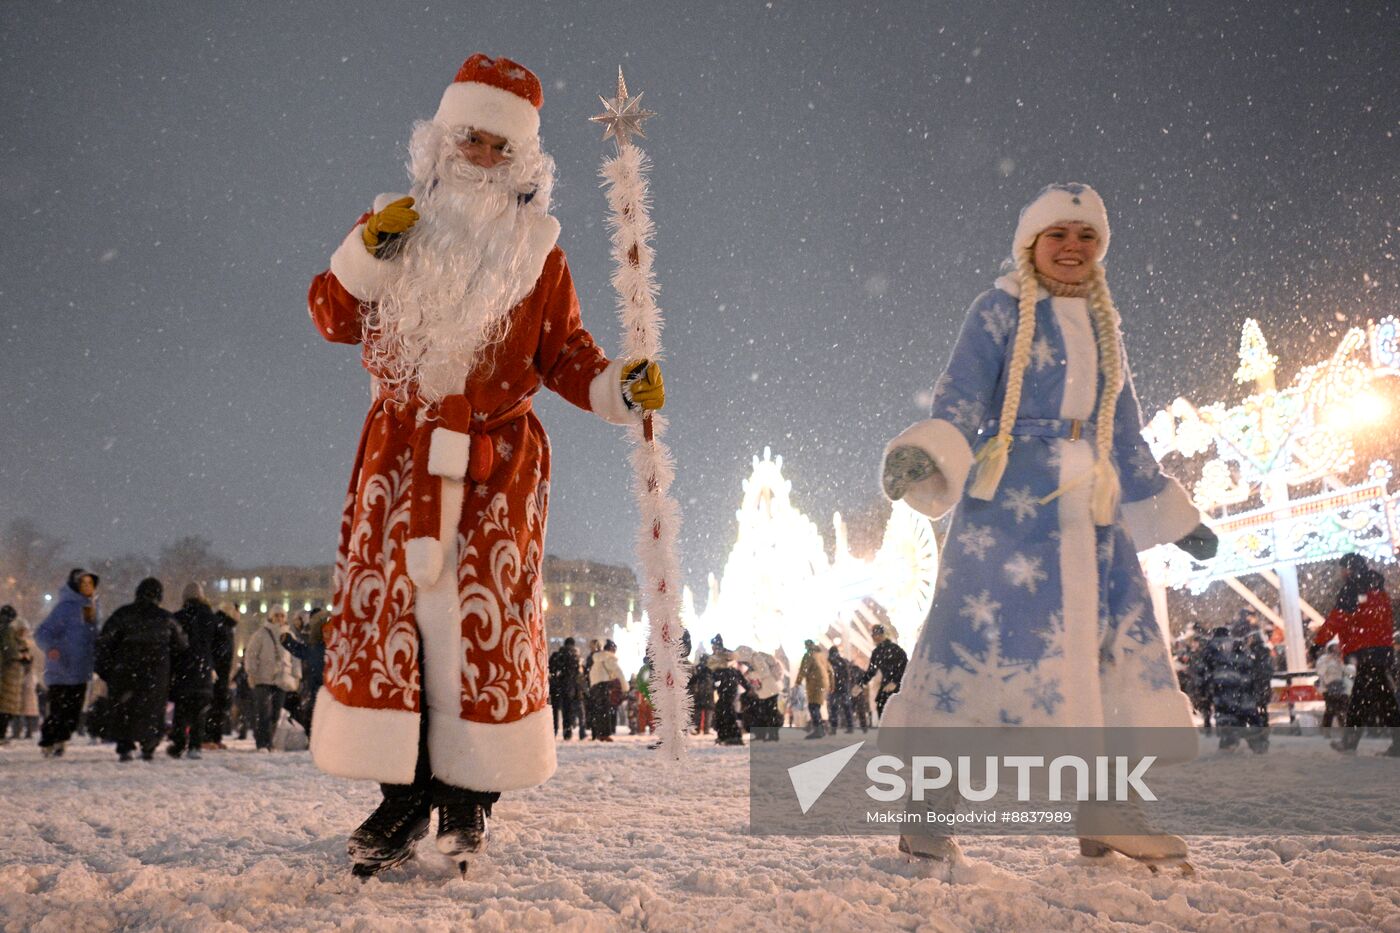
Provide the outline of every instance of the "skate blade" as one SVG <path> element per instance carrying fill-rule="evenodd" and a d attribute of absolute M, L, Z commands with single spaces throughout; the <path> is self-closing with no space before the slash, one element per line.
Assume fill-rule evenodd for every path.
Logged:
<path fill-rule="evenodd" d="M 1127 860 L 1144 866 L 1154 875 L 1160 874 L 1164 869 L 1177 868 L 1183 877 L 1190 877 L 1196 874 L 1195 870 L 1189 861 L 1179 858 L 1135 858 L 1122 853 L 1117 853 Z M 1090 855 L 1084 852 L 1083 857 L 1088 860 L 1098 862 L 1107 860 L 1110 852 L 1116 852 L 1116 850 L 1110 850 L 1098 855 Z"/>
<path fill-rule="evenodd" d="M 938 856 L 913 852 L 901 845 L 898 850 L 904 855 L 906 865 L 915 875 L 948 884 L 954 883 L 955 872 L 961 863 L 961 859 L 954 861 Z"/>
<path fill-rule="evenodd" d="M 940 881 L 945 884 L 954 884 L 955 864 L 942 859 L 933 857 L 905 856 L 905 864 L 917 875 L 928 879 Z"/>
<path fill-rule="evenodd" d="M 1162 873 L 1162 869 L 1177 868 L 1182 877 L 1192 877 L 1197 873 L 1189 861 L 1182 859 L 1133 859 L 1145 865 L 1153 875 Z"/>
<path fill-rule="evenodd" d="M 380 863 L 356 863 L 352 865 L 352 875 L 362 881 L 366 881 L 400 865 L 408 859 L 404 858 Z"/>

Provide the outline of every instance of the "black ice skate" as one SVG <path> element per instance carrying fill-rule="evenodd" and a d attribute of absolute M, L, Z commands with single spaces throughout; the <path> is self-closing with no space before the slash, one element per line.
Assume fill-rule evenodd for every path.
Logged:
<path fill-rule="evenodd" d="M 387 793 L 378 808 L 351 835 L 346 849 L 352 861 L 352 872 L 356 877 L 367 878 L 412 858 L 415 843 L 427 833 L 430 814 L 429 802 L 426 793 L 414 791 Z"/>
<path fill-rule="evenodd" d="M 483 850 L 489 838 L 489 808 L 463 793 L 453 793 L 450 789 L 437 801 L 439 817 L 436 848 L 455 862 L 464 876 L 467 870 L 467 857 Z"/>

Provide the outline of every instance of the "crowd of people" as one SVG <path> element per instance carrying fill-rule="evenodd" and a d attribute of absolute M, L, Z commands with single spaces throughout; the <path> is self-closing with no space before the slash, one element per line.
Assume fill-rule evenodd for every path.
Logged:
<path fill-rule="evenodd" d="M 788 712 L 790 726 L 806 726 L 808 739 L 815 739 L 843 728 L 849 734 L 858 725 L 864 733 L 872 724 L 870 701 L 872 682 L 876 717 L 883 716 L 886 703 L 899 689 L 908 660 L 907 654 L 888 634 L 885 625 L 875 625 L 872 629 L 873 648 L 868 665 L 864 670 L 842 655 L 838 646 L 823 648 L 810 639 L 805 642 L 806 652 L 799 663 L 789 695 Z M 827 714 L 824 721 L 822 715 L 824 706 Z"/>
<path fill-rule="evenodd" d="M 97 575 L 76 568 L 69 574 L 48 615 L 35 630 L 8 605 L 0 606 L 0 745 L 37 738 L 45 757 L 60 757 L 74 733 L 115 744 L 119 760 L 150 759 L 164 737 L 170 757 L 198 759 L 204 750 L 223 748 L 226 735 L 253 736 L 257 749 L 273 751 L 279 726 L 295 725 L 308 736 L 324 663 L 323 610 L 289 623 L 287 613 L 275 605 L 239 650 L 234 636 L 238 625 L 232 606 L 213 607 L 198 582 L 186 585 L 177 611 L 163 610 L 164 587 L 154 577 L 141 581 L 132 601 L 100 619 Z M 794 671 L 774 655 L 745 646 L 729 650 L 718 635 L 690 666 L 688 681 L 694 735 L 715 734 L 717 745 L 743 745 L 745 733 L 755 741 L 777 741 L 782 726 L 805 729 L 807 739 L 874 726 L 902 681 L 908 655 L 878 624 L 868 665 L 864 669 L 833 647 L 808 640 Z M 1336 608 L 1309 638 L 1322 710 L 1320 724 L 1340 752 L 1354 752 L 1362 730 L 1332 731 L 1349 725 L 1387 729 L 1400 726 L 1396 690 L 1400 661 L 1392 612 L 1380 575 L 1356 554 L 1345 557 Z M 1281 654 L 1273 648 L 1268 626 L 1254 609 L 1242 609 L 1234 620 L 1208 631 L 1199 626 L 1176 642 L 1177 676 L 1206 732 L 1218 734 L 1222 750 L 1245 745 L 1258 754 L 1269 750 L 1269 707 Z M 620 723 L 632 734 L 648 734 L 655 726 L 648 662 L 629 677 L 621 669 L 614 641 L 593 639 L 583 655 L 570 636 L 548 658 L 555 736 L 611 742 Z M 1388 754 L 1400 754 L 1399 740 Z"/>
<path fill-rule="evenodd" d="M 1246 608 L 1228 625 L 1222 624 L 1209 633 L 1196 632 L 1182 642 L 1178 651 L 1178 675 L 1182 686 L 1207 731 L 1219 729 L 1221 749 L 1235 748 L 1243 739 L 1256 754 L 1268 750 L 1268 706 L 1271 701 L 1274 664 L 1271 652 L 1259 626 L 1257 612 Z"/>
<path fill-rule="evenodd" d="M 871 629 L 875 646 L 865 669 L 842 655 L 839 645 L 823 648 L 810 639 L 795 671 L 789 672 L 776 655 L 742 645 L 730 650 L 718 634 L 712 639 L 709 653 L 702 653 L 690 664 L 686 687 L 692 706 L 691 731 L 696 735 L 714 734 L 717 745 L 743 745 L 746 733 L 754 741 L 778 741 L 782 726 L 804 728 L 809 739 L 839 731 L 869 730 L 899 687 L 908 656 L 880 624 Z M 610 742 L 619 722 L 625 722 L 632 735 L 652 732 L 655 720 L 651 698 L 650 665 L 646 660 L 630 679 L 623 675 L 613 641 L 590 640 L 587 655 L 580 655 L 575 638 L 568 636 L 549 658 L 550 695 L 556 736 Z M 682 650 L 688 659 L 691 653 L 689 632 L 682 637 Z"/>
<path fill-rule="evenodd" d="M 156 577 L 141 580 L 132 599 L 103 619 L 98 576 L 79 567 L 70 572 L 46 618 L 32 631 L 11 605 L 0 606 L 0 744 L 36 738 L 45 758 L 60 758 L 76 733 L 92 742 L 114 742 L 119 761 L 152 760 L 163 739 L 170 758 L 200 759 L 206 750 L 225 748 L 224 738 L 235 733 L 242 739 L 252 732 L 258 750 L 305 746 L 324 660 L 323 612 L 314 613 L 290 626 L 284 609 L 274 606 L 240 651 L 236 636 L 238 621 L 232 606 L 213 607 L 199 582 L 186 584 L 178 611 L 164 609 L 165 587 Z"/>
<path fill-rule="evenodd" d="M 307 738 L 286 734 L 292 725 L 308 738 L 324 665 L 324 610 L 289 621 L 287 612 L 275 605 L 239 646 L 237 613 L 230 605 L 214 607 L 197 581 L 184 586 L 179 610 L 164 609 L 165 586 L 154 577 L 142 580 L 131 599 L 103 619 L 98 575 L 77 567 L 69 573 L 47 617 L 34 630 L 10 605 L 0 606 L 0 744 L 36 738 L 45 757 L 61 757 L 74 735 L 114 744 L 119 760 L 153 759 L 163 739 L 170 758 L 200 759 L 204 751 L 225 748 L 226 736 L 253 737 L 257 750 L 305 746 Z M 744 646 L 728 649 L 719 635 L 688 665 L 693 734 L 715 736 L 718 745 L 743 745 L 745 734 L 757 741 L 777 741 L 783 725 L 805 729 L 807 738 L 871 727 L 899 686 L 908 657 L 880 624 L 871 631 L 875 644 L 866 668 L 845 657 L 838 646 L 823 648 L 810 639 L 794 672 L 773 654 Z M 584 655 L 570 636 L 549 656 L 549 683 L 555 736 L 610 742 L 621 723 L 632 734 L 648 734 L 655 728 L 648 661 L 629 677 L 622 670 L 613 640 L 591 640 Z M 683 651 L 691 654 L 689 633 L 684 634 Z"/>
<path fill-rule="evenodd" d="M 1396 699 L 1400 670 L 1400 639 L 1382 576 L 1359 554 L 1348 554 L 1339 560 L 1339 588 L 1332 610 L 1316 632 L 1305 631 L 1316 678 L 1316 691 L 1323 704 L 1320 726 L 1339 752 L 1354 754 L 1365 728 L 1391 730 L 1392 743 L 1386 755 L 1400 755 L 1400 708 Z M 1243 741 L 1257 754 L 1268 751 L 1268 706 L 1272 702 L 1274 674 L 1285 669 L 1282 652 L 1275 649 L 1274 627 L 1263 622 L 1256 610 L 1246 608 L 1228 625 L 1221 625 L 1208 633 L 1198 628 L 1177 642 L 1177 675 L 1207 733 L 1218 732 L 1220 749 L 1235 748 Z M 1355 726 L 1334 735 L 1333 729 Z"/>
<path fill-rule="evenodd" d="M 793 671 L 772 655 L 744 646 L 728 650 L 719 635 L 691 665 L 687 686 L 692 705 L 692 733 L 698 735 L 715 734 L 717 745 L 743 745 L 745 733 L 754 741 L 777 741 L 781 726 L 805 729 L 807 738 L 871 728 L 884 714 L 885 704 L 900 688 L 909 658 L 881 624 L 871 629 L 875 645 L 865 668 L 844 656 L 839 645 L 824 647 L 811 639 Z M 1323 703 L 1320 725 L 1339 752 L 1354 753 L 1364 729 L 1340 730 L 1349 725 L 1379 729 L 1396 738 L 1387 755 L 1400 754 L 1400 707 L 1396 701 L 1396 684 L 1400 677 L 1400 650 L 1392 650 L 1392 640 L 1399 641 L 1381 575 L 1354 553 L 1340 560 L 1342 579 L 1335 607 L 1318 631 L 1308 633 L 1318 695 Z M 1209 629 L 1199 626 L 1176 641 L 1176 676 L 1207 733 L 1217 735 L 1221 750 L 1246 746 L 1257 754 L 1268 752 L 1275 674 L 1284 668 L 1281 639 L 1255 609 L 1245 608 L 1231 621 Z M 569 637 L 550 657 L 550 692 L 557 737 L 610 741 L 620 721 L 634 734 L 651 732 L 653 718 L 646 662 L 630 680 L 621 672 L 614 642 L 593 640 L 583 656 Z"/>

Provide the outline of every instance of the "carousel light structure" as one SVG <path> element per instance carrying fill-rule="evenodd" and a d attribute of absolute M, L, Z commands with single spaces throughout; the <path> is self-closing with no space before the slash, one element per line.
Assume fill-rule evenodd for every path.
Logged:
<path fill-rule="evenodd" d="M 794 667 L 808 638 L 828 643 L 839 640 L 867 655 L 871 649 L 870 626 L 878 621 L 890 625 L 910 644 L 931 606 L 938 561 L 937 546 L 931 522 L 902 503 L 895 503 L 876 556 L 865 560 L 850 554 L 845 525 L 839 513 L 833 516 L 835 546 L 831 557 L 817 525 L 792 503 L 792 482 L 782 475 L 782 460 L 765 447 L 762 458 L 753 457 L 751 475 L 742 483 L 743 497 L 736 514 L 737 536 L 719 579 L 710 574 L 706 607 L 698 611 L 689 588 L 684 592 L 682 615 L 698 646 L 706 648 L 713 634 L 721 634 L 730 648 L 742 644 L 779 655 L 780 660 Z"/>
<path fill-rule="evenodd" d="M 1371 462 L 1356 479 L 1355 435 L 1374 429 L 1388 416 L 1395 391 L 1378 380 L 1400 375 L 1400 320 L 1388 317 L 1345 333 L 1331 358 L 1300 370 L 1290 386 L 1280 391 L 1274 382 L 1278 359 L 1270 353 L 1260 327 L 1252 318 L 1243 325 L 1236 382 L 1253 385 L 1253 394 L 1234 407 L 1219 403 L 1198 407 L 1181 398 L 1153 417 L 1143 432 L 1156 458 L 1175 451 L 1188 459 L 1208 457 L 1191 492 L 1197 505 L 1214 516 L 1209 522 L 1221 540 L 1216 558 L 1198 563 L 1177 548 L 1159 547 L 1143 555 L 1161 619 L 1165 619 L 1165 587 L 1184 587 L 1197 594 L 1218 580 L 1228 584 L 1284 629 L 1289 670 L 1307 669 L 1301 619 L 1305 612 L 1317 622 L 1322 617 L 1299 597 L 1296 567 L 1356 552 L 1376 561 L 1394 562 L 1400 539 L 1400 495 L 1388 489 L 1394 468 L 1384 459 Z M 1238 579 L 1256 573 L 1280 593 L 1277 612 Z"/>

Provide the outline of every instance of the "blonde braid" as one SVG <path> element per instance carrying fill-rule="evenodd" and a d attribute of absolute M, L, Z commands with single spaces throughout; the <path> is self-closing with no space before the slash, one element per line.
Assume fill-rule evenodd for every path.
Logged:
<path fill-rule="evenodd" d="M 1012 431 L 1019 406 L 1025 371 L 1029 363 L 1035 326 L 1035 311 L 1038 295 L 1038 290 L 1031 250 L 1025 250 L 1015 259 L 1020 289 L 1018 325 L 1013 350 L 1008 368 L 1006 389 L 1000 413 L 997 434 L 982 447 L 977 456 L 977 471 L 967 495 L 980 500 L 992 500 L 1006 468 L 1012 441 Z"/>
<path fill-rule="evenodd" d="M 1123 383 L 1121 342 L 1118 327 L 1119 316 L 1111 296 L 1102 264 L 1096 264 L 1090 284 L 1089 304 L 1093 315 L 1103 387 L 1098 407 L 1096 430 L 1096 457 L 1093 475 L 1092 515 L 1096 525 L 1104 526 L 1113 524 L 1120 496 L 1120 482 L 1112 460 L 1114 414 Z"/>

